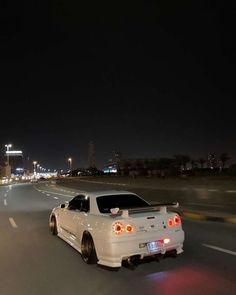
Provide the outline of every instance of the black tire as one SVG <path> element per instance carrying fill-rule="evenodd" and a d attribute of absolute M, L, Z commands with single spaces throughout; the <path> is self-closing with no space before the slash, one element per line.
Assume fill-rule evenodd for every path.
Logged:
<path fill-rule="evenodd" d="M 96 264 L 98 260 L 97 258 L 95 246 L 92 238 L 90 234 L 88 233 L 84 233 L 82 240 L 81 247 L 81 253 L 83 261 L 88 264 Z"/>
<path fill-rule="evenodd" d="M 50 228 L 52 235 L 57 235 L 58 233 L 57 228 L 57 224 L 55 216 L 52 216 L 50 222 Z"/>

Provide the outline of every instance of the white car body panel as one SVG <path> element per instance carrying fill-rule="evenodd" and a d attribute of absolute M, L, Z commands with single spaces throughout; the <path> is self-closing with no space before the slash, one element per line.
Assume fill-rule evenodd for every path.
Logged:
<path fill-rule="evenodd" d="M 141 212 L 137 214 L 131 214 L 127 217 L 121 215 L 101 214 L 98 208 L 96 199 L 98 196 L 130 194 L 137 195 L 130 192 L 122 191 L 109 191 L 101 192 L 85 193 L 90 201 L 90 209 L 88 213 L 75 210 L 69 210 L 66 204 L 64 208 L 58 207 L 53 209 L 50 215 L 50 221 L 52 216 L 55 216 L 57 223 L 58 236 L 64 240 L 81 253 L 81 243 L 84 232 L 89 232 L 93 239 L 99 264 L 111 267 L 121 267 L 122 261 L 134 255 L 139 255 L 141 259 L 147 256 L 158 254 L 164 254 L 168 251 L 175 250 L 177 254 L 183 253 L 184 232 L 181 225 L 175 226 L 169 228 L 167 223 L 169 219 L 175 217 L 176 213 L 164 210 L 147 212 Z M 134 226 L 135 230 L 131 233 L 126 232 L 116 235 L 113 231 L 112 226 L 116 222 L 120 222 L 125 225 L 130 224 Z M 170 243 L 161 245 L 157 252 L 153 253 L 148 252 L 147 243 L 157 241 L 162 241 L 167 238 L 170 239 Z"/>

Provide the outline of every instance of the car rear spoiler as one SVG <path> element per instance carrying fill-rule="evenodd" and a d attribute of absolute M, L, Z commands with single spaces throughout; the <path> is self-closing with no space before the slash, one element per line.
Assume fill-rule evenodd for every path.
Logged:
<path fill-rule="evenodd" d="M 141 213 L 158 211 L 161 213 L 167 213 L 167 207 L 179 208 L 179 203 L 177 202 L 172 202 L 170 203 L 164 203 L 150 204 L 150 206 L 135 208 L 125 208 L 121 209 L 117 208 L 111 208 L 111 215 L 112 217 L 121 216 L 125 218 L 128 218 L 130 214 L 134 214 Z"/>

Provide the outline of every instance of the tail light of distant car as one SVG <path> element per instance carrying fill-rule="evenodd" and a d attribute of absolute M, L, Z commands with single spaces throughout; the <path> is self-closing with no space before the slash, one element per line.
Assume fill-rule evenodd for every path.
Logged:
<path fill-rule="evenodd" d="M 168 221 L 168 226 L 171 227 L 176 226 L 180 226 L 181 224 L 181 219 L 179 215 L 177 213 L 173 218 L 169 218 Z"/>
<path fill-rule="evenodd" d="M 134 228 L 135 229 L 133 225 L 129 224 L 125 225 L 123 223 L 119 222 L 115 222 L 114 224 L 113 222 L 112 228 L 113 232 L 117 235 L 119 235 L 126 232 L 126 233 L 130 234 L 134 232 Z"/>

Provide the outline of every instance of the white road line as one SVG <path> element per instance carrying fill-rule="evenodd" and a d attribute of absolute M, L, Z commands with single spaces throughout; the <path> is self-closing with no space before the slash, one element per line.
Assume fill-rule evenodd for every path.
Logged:
<path fill-rule="evenodd" d="M 7 206 L 7 201 L 8 200 L 4 199 L 4 205 Z"/>
<path fill-rule="evenodd" d="M 9 221 L 10 223 L 13 228 L 18 228 L 18 227 L 13 218 L 11 217 L 10 216 Z"/>
<path fill-rule="evenodd" d="M 4 197 L 7 197 L 7 193 L 6 194 L 5 192 Z"/>
<path fill-rule="evenodd" d="M 50 194 L 45 194 L 48 196 L 50 196 Z"/>
<path fill-rule="evenodd" d="M 218 189 L 208 189 L 209 192 L 213 192 L 220 191 Z"/>
<path fill-rule="evenodd" d="M 229 254 L 236 256 L 236 252 L 222 248 L 216 246 L 205 244 L 201 244 L 204 246 L 215 250 L 223 252 Z"/>
<path fill-rule="evenodd" d="M 236 193 L 236 190 L 227 190 L 224 192 L 231 193 Z"/>
<path fill-rule="evenodd" d="M 47 191 L 42 191 L 42 190 L 39 192 L 45 193 L 49 193 L 54 195 L 58 195 L 67 197 L 71 197 L 70 198 L 74 196 L 70 195 L 67 195 L 59 193 Z M 38 189 L 36 188 L 35 188 L 36 190 Z"/>
<path fill-rule="evenodd" d="M 60 199 L 58 197 L 54 197 L 54 199 Z"/>

